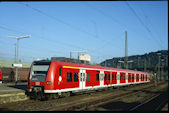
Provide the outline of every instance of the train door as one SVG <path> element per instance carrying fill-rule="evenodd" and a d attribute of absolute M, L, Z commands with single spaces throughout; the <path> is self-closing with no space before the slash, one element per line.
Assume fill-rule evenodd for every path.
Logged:
<path fill-rule="evenodd" d="M 135 76 L 134 78 L 134 73 L 132 73 L 132 82 L 134 82 Z"/>
<path fill-rule="evenodd" d="M 104 71 L 100 71 L 100 86 L 103 87 L 104 85 Z"/>
<path fill-rule="evenodd" d="M 109 85 L 111 82 L 111 73 L 108 71 L 104 71 L 104 85 Z"/>
<path fill-rule="evenodd" d="M 126 73 L 122 72 L 120 72 L 120 83 L 125 83 L 126 81 Z"/>
<path fill-rule="evenodd" d="M 112 72 L 112 84 L 117 84 L 117 72 Z"/>
<path fill-rule="evenodd" d="M 117 84 L 120 84 L 120 72 L 117 72 Z"/>
<path fill-rule="evenodd" d="M 85 77 L 86 73 L 85 75 L 86 71 L 87 70 L 80 70 L 80 76 L 79 87 L 80 89 L 84 89 L 85 87 Z"/>
<path fill-rule="evenodd" d="M 134 82 L 136 82 L 136 73 L 134 73 Z"/>
<path fill-rule="evenodd" d="M 126 73 L 126 75 L 125 82 L 128 83 L 128 73 Z"/>

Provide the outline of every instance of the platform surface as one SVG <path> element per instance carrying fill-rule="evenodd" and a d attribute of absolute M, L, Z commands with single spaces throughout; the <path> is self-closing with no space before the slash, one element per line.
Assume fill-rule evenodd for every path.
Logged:
<path fill-rule="evenodd" d="M 0 86 L 0 104 L 12 102 L 16 101 L 25 100 L 27 99 L 27 96 L 25 95 L 25 91 L 27 87 L 27 83 L 17 83 L 17 85 L 14 84 L 16 83 L 1 83 Z"/>
<path fill-rule="evenodd" d="M 17 83 L 17 85 L 14 84 L 16 83 L 1 83 L 0 86 L 0 95 L 8 93 L 19 92 L 24 92 L 25 91 L 27 87 L 27 83 Z"/>

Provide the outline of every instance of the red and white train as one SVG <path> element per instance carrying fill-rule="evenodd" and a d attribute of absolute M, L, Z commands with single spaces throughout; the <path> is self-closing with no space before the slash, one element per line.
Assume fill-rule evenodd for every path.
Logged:
<path fill-rule="evenodd" d="M 65 62 L 55 61 L 56 60 L 50 61 L 45 60 L 43 61 L 34 61 L 31 66 L 30 72 L 28 78 L 28 90 L 27 94 L 32 95 L 41 96 L 45 96 L 49 97 L 51 95 L 61 95 L 65 93 L 70 93 L 89 90 L 96 90 L 100 88 L 121 86 L 132 84 L 137 84 L 150 82 L 150 74 L 146 72 L 137 71 L 121 69 L 107 67 L 95 66 L 91 65 L 79 64 Z"/>

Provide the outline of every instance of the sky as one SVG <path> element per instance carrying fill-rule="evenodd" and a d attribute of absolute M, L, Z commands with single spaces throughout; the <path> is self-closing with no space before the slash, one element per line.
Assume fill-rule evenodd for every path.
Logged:
<path fill-rule="evenodd" d="M 70 2 L 66 1 L 62 2 L 57 1 L 25 2 L 16 2 L 0 2 L 0 60 L 4 60 L 15 61 L 15 50 L 16 38 L 8 38 L 8 36 L 13 36 L 18 37 L 27 35 L 31 35 L 31 37 L 22 39 L 19 40 L 19 59 L 23 62 L 32 62 L 38 58 L 43 59 L 54 57 L 70 57 L 70 51 L 84 51 L 91 56 L 91 62 L 99 63 L 107 59 L 115 57 L 124 57 L 125 53 L 125 31 L 127 31 L 128 49 L 128 56 L 135 55 L 139 55 L 151 52 L 155 52 L 159 50 L 168 50 L 168 1 L 98 1 L 72 1 Z M 77 53 L 73 53 L 72 56 L 73 58 L 77 58 Z"/>

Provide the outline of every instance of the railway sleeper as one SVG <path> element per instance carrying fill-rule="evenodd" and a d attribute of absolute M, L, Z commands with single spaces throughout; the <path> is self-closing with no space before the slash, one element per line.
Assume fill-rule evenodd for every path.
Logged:
<path fill-rule="evenodd" d="M 43 100 L 41 101 L 46 100 L 56 99 L 59 98 L 59 95 L 55 93 L 53 94 L 46 94 L 42 92 L 33 92 L 25 94 L 32 100 Z"/>
<path fill-rule="evenodd" d="M 61 95 L 61 97 L 68 97 L 72 95 L 72 92 L 63 92 Z"/>
<path fill-rule="evenodd" d="M 39 100 L 41 100 L 43 96 L 42 92 L 32 92 L 28 94 L 30 99 Z"/>
<path fill-rule="evenodd" d="M 59 98 L 59 95 L 56 93 L 52 93 L 54 94 L 45 94 L 45 100 L 50 100 Z"/>

